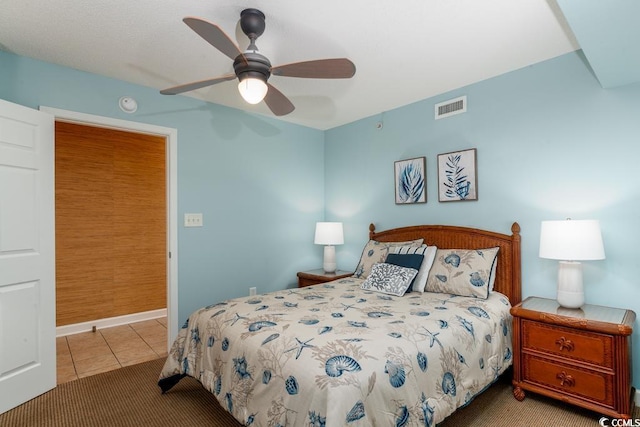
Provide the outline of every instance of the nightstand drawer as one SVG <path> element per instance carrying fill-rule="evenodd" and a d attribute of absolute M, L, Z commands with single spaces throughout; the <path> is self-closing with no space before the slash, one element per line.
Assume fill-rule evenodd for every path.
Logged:
<path fill-rule="evenodd" d="M 613 385 L 613 375 L 595 371 L 579 369 L 563 364 L 529 355 L 524 355 L 524 361 L 523 380 L 535 384 L 556 390 L 564 395 L 570 395 L 587 400 L 597 402 L 599 405 L 614 408 Z"/>
<path fill-rule="evenodd" d="M 522 343 L 523 349 L 535 350 L 568 358 L 583 361 L 607 368 L 613 368 L 613 337 L 608 335 L 590 332 L 584 332 L 573 329 L 526 320 L 522 320 Z"/>

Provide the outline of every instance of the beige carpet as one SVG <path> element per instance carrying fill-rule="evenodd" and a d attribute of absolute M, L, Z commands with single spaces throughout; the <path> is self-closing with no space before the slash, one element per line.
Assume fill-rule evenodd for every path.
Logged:
<path fill-rule="evenodd" d="M 62 384 L 55 389 L 0 416 L 0 426 L 5 427 L 58 427 L 65 426 L 110 427 L 125 426 L 236 427 L 240 425 L 220 407 L 214 397 L 206 391 L 192 378 L 184 378 L 166 394 L 162 395 L 156 382 L 164 360 L 156 360 Z M 505 378 L 492 386 L 469 405 L 449 417 L 441 426 L 446 427 L 470 426 L 481 427 L 513 426 L 552 427 L 558 426 L 597 427 L 601 415 L 529 393 L 523 402 L 516 401 L 512 396 L 509 381 Z M 634 417 L 640 419 L 640 409 L 635 409 Z"/>

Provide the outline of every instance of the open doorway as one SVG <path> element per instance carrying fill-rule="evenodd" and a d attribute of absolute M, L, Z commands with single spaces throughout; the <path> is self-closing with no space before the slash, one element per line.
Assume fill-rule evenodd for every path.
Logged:
<path fill-rule="evenodd" d="M 54 115 L 56 121 L 111 129 L 128 132 L 132 132 L 156 136 L 164 138 L 165 142 L 166 188 L 166 232 L 165 236 L 166 240 L 165 250 L 166 262 L 166 302 L 167 324 L 167 348 L 178 333 L 177 318 L 177 188 L 177 133 L 175 129 L 122 120 L 108 118 L 47 107 L 39 108 Z"/>

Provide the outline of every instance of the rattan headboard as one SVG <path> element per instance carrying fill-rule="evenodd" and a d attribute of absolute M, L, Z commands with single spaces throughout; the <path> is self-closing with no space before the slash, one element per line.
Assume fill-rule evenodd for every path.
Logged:
<path fill-rule="evenodd" d="M 503 234 L 474 228 L 440 225 L 423 225 L 403 227 L 376 232 L 374 224 L 369 225 L 369 233 L 370 239 L 380 241 L 405 241 L 423 238 L 425 244 L 436 246 L 443 249 L 479 249 L 499 246 L 498 259 L 494 289 L 506 295 L 513 306 L 519 303 L 522 297 L 521 284 L 521 263 L 520 226 L 516 221 L 511 227 L 511 235 Z"/>

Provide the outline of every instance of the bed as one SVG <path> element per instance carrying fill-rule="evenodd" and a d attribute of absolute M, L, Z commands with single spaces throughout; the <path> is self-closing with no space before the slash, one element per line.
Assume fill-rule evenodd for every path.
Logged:
<path fill-rule="evenodd" d="M 377 232 L 373 224 L 369 228 L 369 239 L 353 277 L 317 285 L 222 301 L 192 312 L 173 344 L 159 378 L 159 385 L 164 393 L 186 375 L 197 379 L 241 424 L 264 426 L 419 426 L 434 426 L 487 388 L 510 366 L 512 360 L 510 307 L 521 301 L 520 225 L 514 223 L 509 234 L 457 226 L 429 225 L 403 227 Z M 433 254 L 424 293 L 415 290 L 421 269 L 386 263 L 390 259 L 406 261 L 403 252 L 421 251 Z M 457 294 L 436 287 L 443 283 L 448 286 L 460 278 L 472 283 Z M 394 286 L 411 278 L 410 292 L 403 295 Z M 377 289 L 378 280 L 391 280 L 392 288 Z M 477 265 L 474 257 L 479 259 L 481 276 L 467 269 Z M 363 261 L 369 254 L 376 258 L 367 267 Z M 467 288 L 474 294 L 466 296 Z"/>

